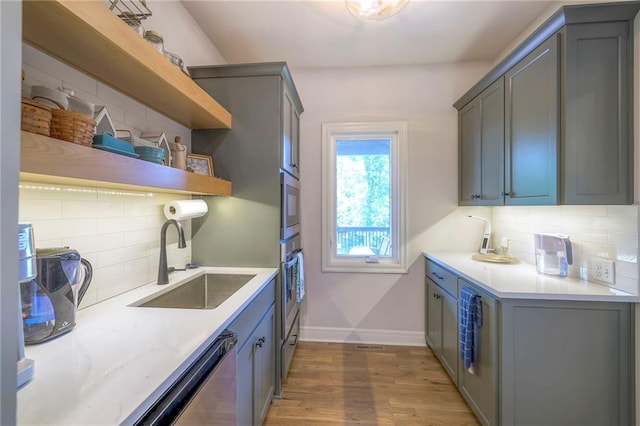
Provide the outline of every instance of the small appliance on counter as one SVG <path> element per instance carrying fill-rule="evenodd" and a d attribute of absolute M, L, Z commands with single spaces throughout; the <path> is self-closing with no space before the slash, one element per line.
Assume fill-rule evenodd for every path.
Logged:
<path fill-rule="evenodd" d="M 486 219 L 482 217 L 472 215 L 468 215 L 468 217 L 480 220 L 484 222 L 484 227 L 483 236 L 480 247 L 479 253 L 484 254 L 488 254 L 489 243 L 491 236 L 491 226 L 490 222 Z"/>
<path fill-rule="evenodd" d="M 66 248 L 56 248 L 36 249 L 36 255 L 37 275 L 35 279 L 21 283 L 22 317 L 25 344 L 40 343 L 72 330 L 75 325 L 76 310 L 84 295 L 91 281 L 92 275 L 92 268 L 90 263 L 81 257 L 76 250 Z"/>
<path fill-rule="evenodd" d="M 535 245 L 536 267 L 538 273 L 540 274 L 564 277 L 568 276 L 568 266 L 573 263 L 572 246 L 568 235 L 556 234 L 534 234 Z"/>
<path fill-rule="evenodd" d="M 18 232 L 18 248 L 19 254 L 18 281 L 21 289 L 24 283 L 28 283 L 36 277 L 36 256 L 34 252 L 34 245 L 33 228 L 31 223 L 19 223 Z M 30 359 L 25 358 L 24 349 L 24 338 L 22 321 L 18 320 L 18 350 L 17 373 L 17 387 L 19 388 L 33 378 L 34 370 L 34 361 Z M 21 300 L 21 290 L 18 293 L 18 311 L 20 316 Z"/>

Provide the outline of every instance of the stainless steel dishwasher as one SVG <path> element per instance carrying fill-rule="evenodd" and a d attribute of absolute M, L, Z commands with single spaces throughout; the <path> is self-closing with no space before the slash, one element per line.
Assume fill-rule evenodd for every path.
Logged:
<path fill-rule="evenodd" d="M 236 387 L 237 335 L 231 331 L 225 330 L 185 372 L 174 383 L 134 425 L 217 425 L 230 426 L 236 424 Z"/>

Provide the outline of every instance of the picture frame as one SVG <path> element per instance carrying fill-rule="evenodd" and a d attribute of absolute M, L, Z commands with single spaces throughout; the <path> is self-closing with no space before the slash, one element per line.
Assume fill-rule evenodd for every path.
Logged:
<path fill-rule="evenodd" d="M 187 168 L 190 168 L 197 174 L 214 177 L 212 157 L 211 156 L 189 153 L 186 157 L 186 164 Z"/>

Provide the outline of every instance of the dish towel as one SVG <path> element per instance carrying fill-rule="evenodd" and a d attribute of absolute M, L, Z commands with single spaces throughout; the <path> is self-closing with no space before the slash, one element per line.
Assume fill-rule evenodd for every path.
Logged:
<path fill-rule="evenodd" d="M 461 357 L 464 363 L 464 368 L 468 370 L 470 374 L 475 374 L 474 364 L 478 358 L 480 347 L 480 332 L 479 330 L 482 326 L 482 309 L 481 296 L 470 288 L 466 287 L 461 289 L 461 296 L 459 305 L 460 343 L 460 347 Z"/>
<path fill-rule="evenodd" d="M 296 302 L 301 303 L 304 298 L 305 294 L 304 264 L 304 257 L 301 249 L 297 254 L 297 267 L 295 268 L 295 272 L 296 276 L 294 281 L 296 288 Z"/>

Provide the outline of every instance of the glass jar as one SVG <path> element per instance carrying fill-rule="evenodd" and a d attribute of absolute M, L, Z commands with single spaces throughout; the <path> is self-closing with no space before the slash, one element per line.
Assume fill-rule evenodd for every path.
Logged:
<path fill-rule="evenodd" d="M 157 50 L 162 54 L 164 54 L 163 38 L 161 34 L 155 31 L 149 30 L 144 32 L 144 38 Z"/>
<path fill-rule="evenodd" d="M 145 30 L 139 18 L 135 14 L 131 12 L 125 11 L 120 16 L 123 21 L 140 36 L 144 38 Z"/>

